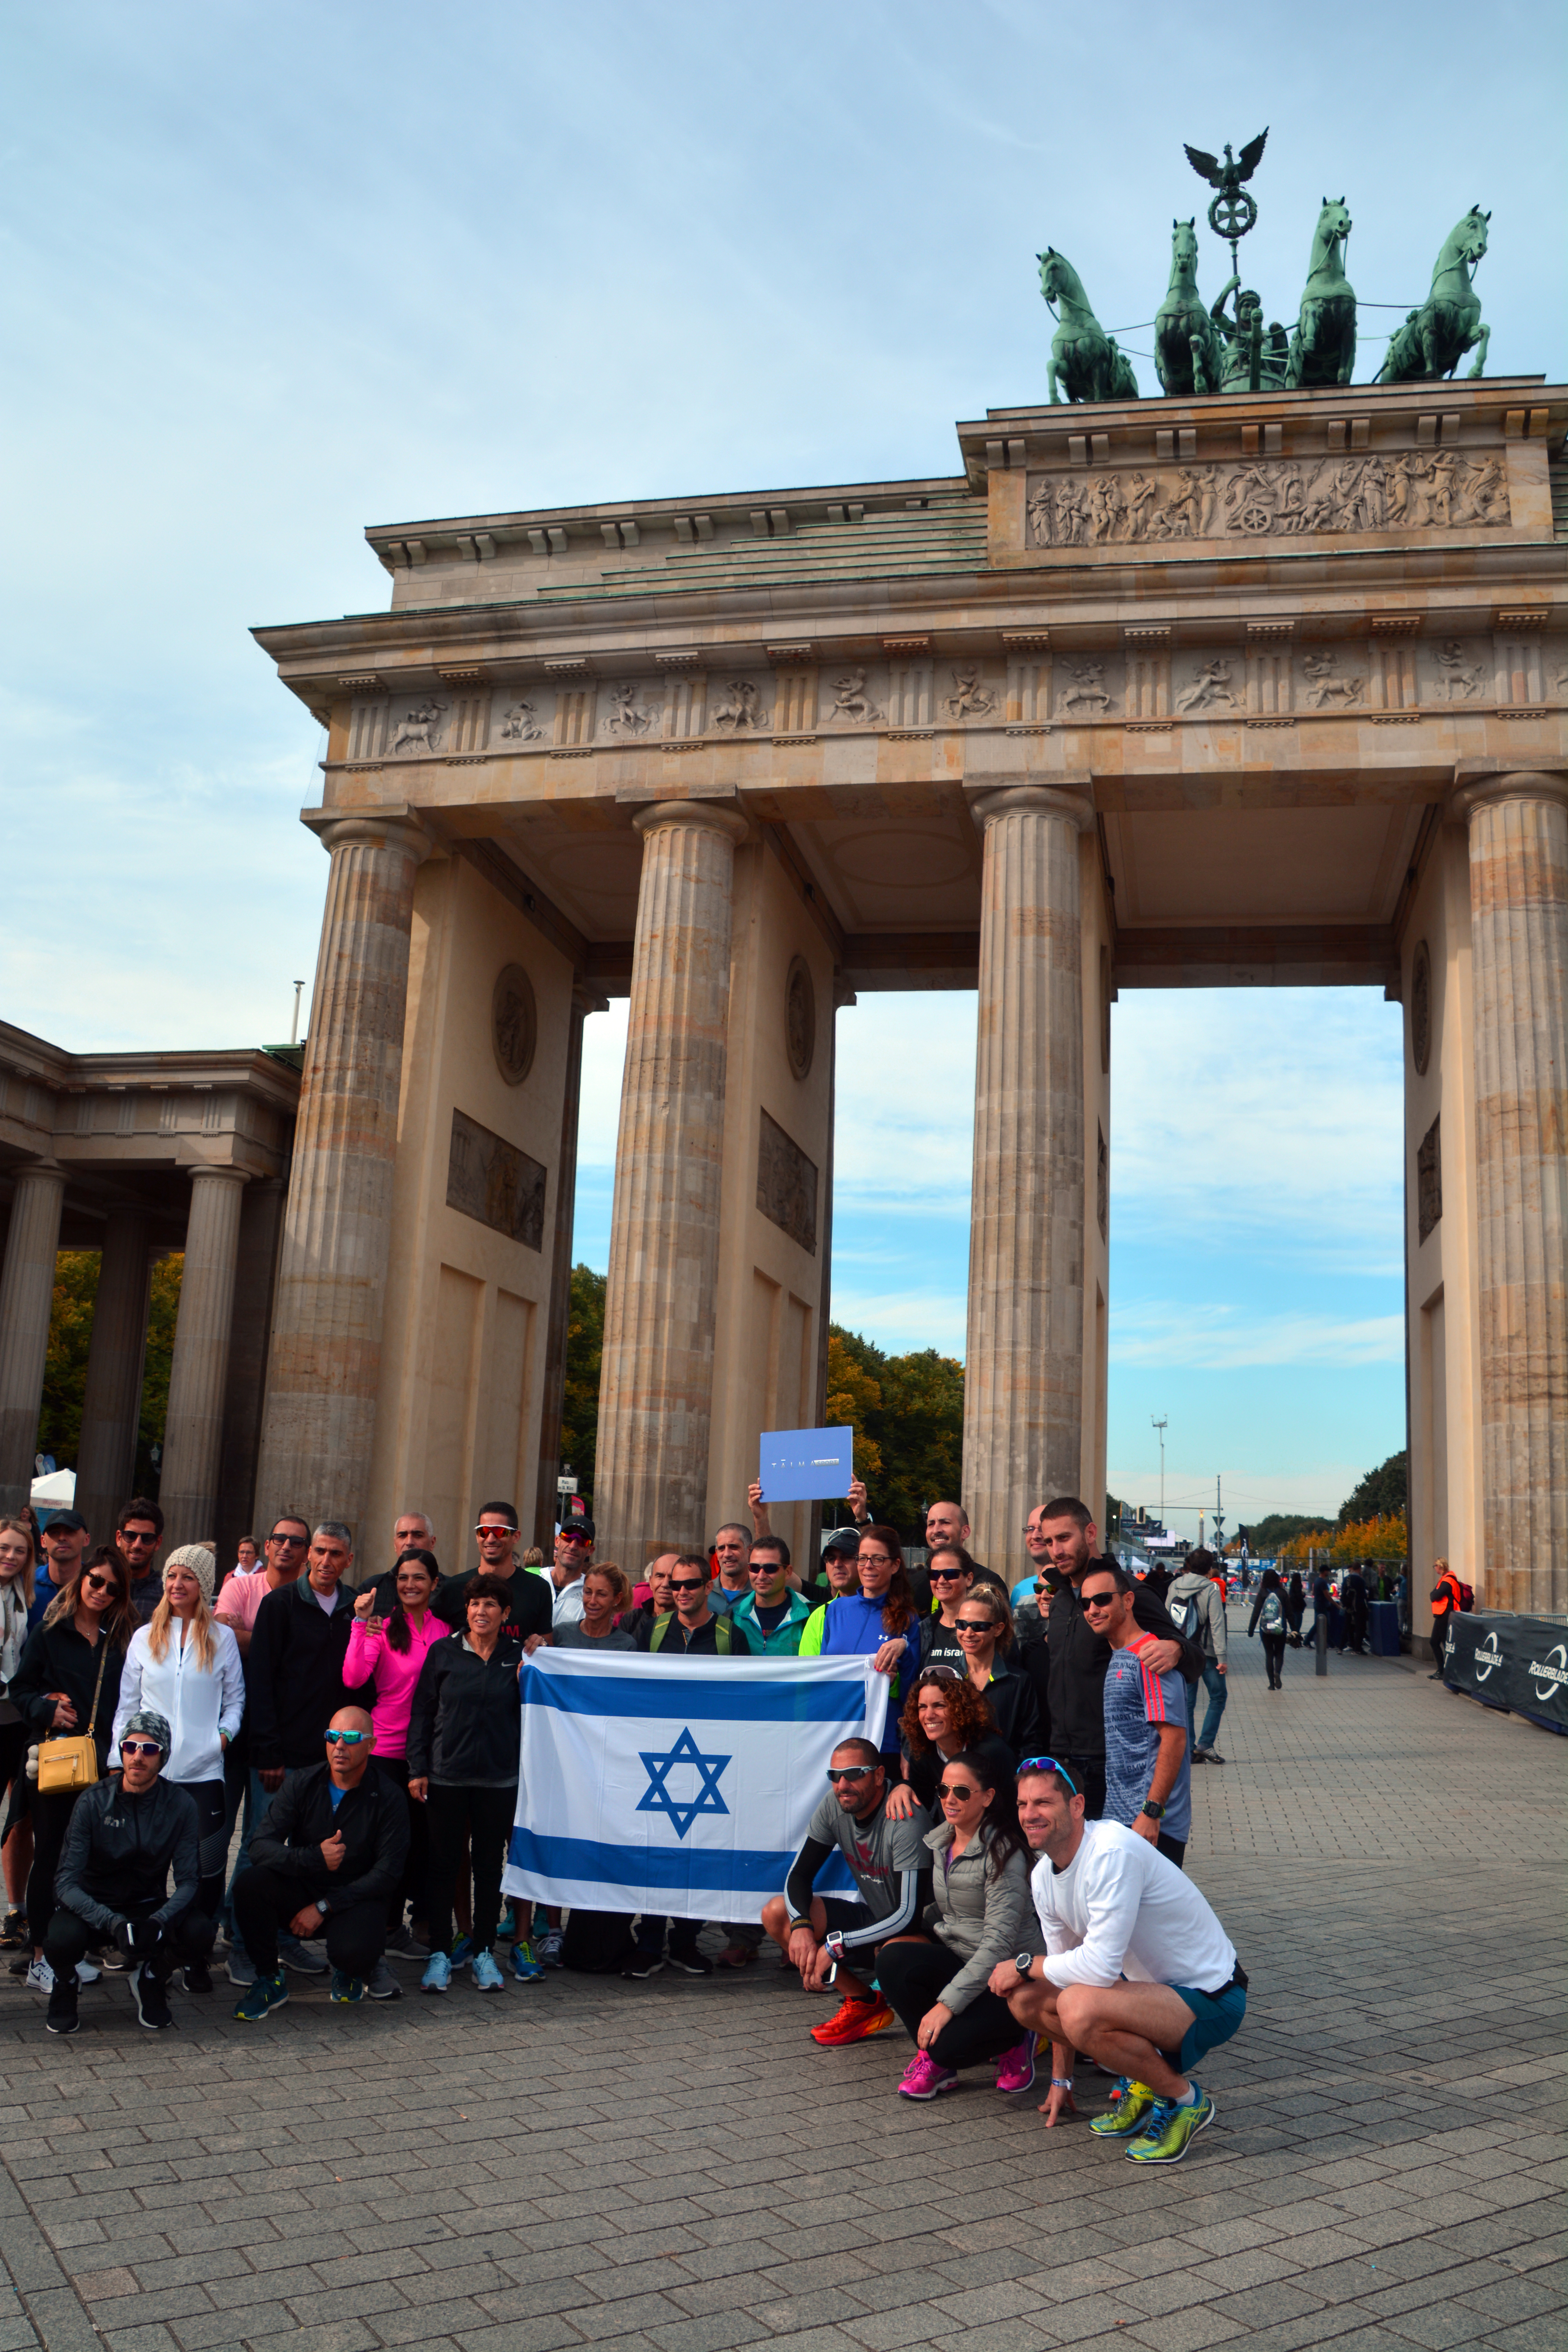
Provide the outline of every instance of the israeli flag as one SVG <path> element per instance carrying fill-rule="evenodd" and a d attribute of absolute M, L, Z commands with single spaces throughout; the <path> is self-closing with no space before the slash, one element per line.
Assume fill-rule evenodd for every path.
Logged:
<path fill-rule="evenodd" d="M 780 1894 L 814 1810 L 829 1789 L 825 1772 L 835 1746 L 850 1736 L 881 1743 L 889 1685 L 865 1657 L 690 1658 L 541 1648 L 521 1668 L 522 1728 L 518 1805 L 502 1885 L 507 1895 L 550 1904 L 627 1914 L 645 1911 L 693 1919 L 756 1921 L 768 1896 Z"/>

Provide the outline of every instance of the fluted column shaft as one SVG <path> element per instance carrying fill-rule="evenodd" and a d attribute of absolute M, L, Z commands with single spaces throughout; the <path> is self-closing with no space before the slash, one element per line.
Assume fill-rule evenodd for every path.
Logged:
<path fill-rule="evenodd" d="M 1017 786 L 987 793 L 974 808 L 984 833 L 964 1426 L 963 1500 L 971 1517 L 976 1554 L 999 1567 L 1018 1554 L 1026 1512 L 1054 1493 L 1075 1492 L 1079 1481 L 1083 1384 L 1085 1173 L 1079 831 L 1092 819 L 1087 804 L 1068 793 Z"/>
<path fill-rule="evenodd" d="M 28 1501 L 33 1476 L 66 1174 L 56 1163 L 41 1162 L 24 1168 L 16 1177 L 0 1290 L 0 1512 L 15 1514 Z"/>
<path fill-rule="evenodd" d="M 150 1224 L 145 1213 L 132 1206 L 110 1211 L 104 1232 L 89 1353 L 78 1464 L 76 1507 L 85 1518 L 94 1543 L 109 1540 L 118 1509 L 132 1495 L 142 1382 L 150 1289 Z"/>
<path fill-rule="evenodd" d="M 1468 819 L 1475 1034 L 1484 1601 L 1526 1613 L 1568 1609 L 1568 777 L 1515 772 L 1465 786 L 1458 800 Z"/>
<path fill-rule="evenodd" d="M 747 827 L 739 814 L 700 803 L 656 805 L 637 819 L 644 842 L 615 1182 L 594 1498 L 600 1553 L 639 1563 L 647 1547 L 701 1544 L 705 1529 L 725 1094 L 734 852 Z"/>
<path fill-rule="evenodd" d="M 417 826 L 402 818 L 369 817 L 335 821 L 321 835 L 331 856 L 275 1303 L 258 1501 L 262 1520 L 285 1507 L 358 1525 L 365 1504 L 379 1385 L 415 878 L 428 843 Z"/>
<path fill-rule="evenodd" d="M 164 1545 L 169 1549 L 215 1536 L 225 1387 L 228 1362 L 244 1174 L 235 1169 L 216 1168 L 194 1171 L 171 1373 L 158 1497 L 165 1514 Z"/>

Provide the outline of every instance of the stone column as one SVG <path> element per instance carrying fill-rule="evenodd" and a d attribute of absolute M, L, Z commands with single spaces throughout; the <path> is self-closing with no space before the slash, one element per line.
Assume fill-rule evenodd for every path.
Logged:
<path fill-rule="evenodd" d="M 89 1345 L 78 1465 L 76 1507 L 87 1520 L 93 1544 L 110 1540 L 116 1513 L 132 1496 L 140 1413 L 150 1292 L 151 1241 L 149 1217 L 136 1206 L 112 1208 L 106 1221 Z"/>
<path fill-rule="evenodd" d="M 702 803 L 657 804 L 637 817 L 644 843 L 615 1183 L 594 1498 L 599 1552 L 633 1569 L 658 1549 L 704 1542 L 726 1074 L 734 850 L 748 830 L 739 812 Z"/>
<path fill-rule="evenodd" d="M 232 1167 L 197 1169 L 193 1175 L 158 1495 L 165 1515 L 164 1547 L 168 1549 L 215 1537 L 224 1402 L 228 1362 L 244 1174 Z"/>
<path fill-rule="evenodd" d="M 1479 779 L 1461 787 L 1456 805 L 1468 819 L 1475 1051 L 1481 1397 L 1483 1602 L 1526 1613 L 1568 1610 L 1568 776 L 1518 772 Z"/>
<path fill-rule="evenodd" d="M 368 815 L 333 821 L 321 831 L 331 862 L 317 968 L 274 1314 L 258 1497 L 259 1519 L 289 1507 L 359 1525 L 368 1483 L 379 1384 L 415 877 L 429 842 L 416 823 L 396 815 Z"/>
<path fill-rule="evenodd" d="M 1093 821 L 1088 799 L 1059 790 L 1018 785 L 984 793 L 973 810 L 984 834 L 964 1425 L 963 1501 L 971 1516 L 976 1556 L 1001 1570 L 1018 1559 L 1028 1508 L 1055 1493 L 1077 1491 L 1080 1475 L 1084 1324 L 1085 1168 L 1079 833 Z"/>
<path fill-rule="evenodd" d="M 66 1172 L 54 1161 L 37 1161 L 23 1167 L 16 1175 L 0 1288 L 0 1512 L 15 1514 L 27 1502 L 33 1478 Z"/>
<path fill-rule="evenodd" d="M 580 980 L 574 985 L 570 1013 L 557 1182 L 555 1227 L 541 1422 L 539 1470 L 533 1541 L 550 1554 L 558 1499 L 556 1484 L 560 1472 L 566 1353 L 570 1317 L 574 1220 L 584 1022 L 589 1012 L 607 1010 L 607 1000 Z"/>

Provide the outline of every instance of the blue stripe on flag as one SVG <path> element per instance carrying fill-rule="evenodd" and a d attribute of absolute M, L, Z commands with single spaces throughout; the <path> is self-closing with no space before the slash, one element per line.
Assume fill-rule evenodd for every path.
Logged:
<path fill-rule="evenodd" d="M 793 1853 L 752 1850 L 637 1849 L 584 1839 L 538 1834 L 519 1825 L 512 1831 L 508 1856 L 510 1864 L 552 1879 L 675 1891 L 742 1891 L 765 1895 L 780 1892 L 794 1858 Z"/>
<path fill-rule="evenodd" d="M 846 1674 L 845 1678 L 798 1684 L 747 1679 L 743 1666 L 721 1682 L 687 1678 L 677 1672 L 657 1678 L 552 1675 L 526 1663 L 520 1689 L 523 1703 L 548 1706 L 564 1713 L 619 1717 L 762 1723 L 842 1722 L 858 1728 L 865 1720 L 864 1681 Z"/>

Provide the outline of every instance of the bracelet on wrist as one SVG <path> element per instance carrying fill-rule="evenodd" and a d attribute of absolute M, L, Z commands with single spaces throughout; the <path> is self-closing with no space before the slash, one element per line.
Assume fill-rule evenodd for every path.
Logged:
<path fill-rule="evenodd" d="M 1051 2086 L 1069 2089 L 1073 2087 L 1073 2077 L 1053 2077 L 1051 2079 Z"/>

